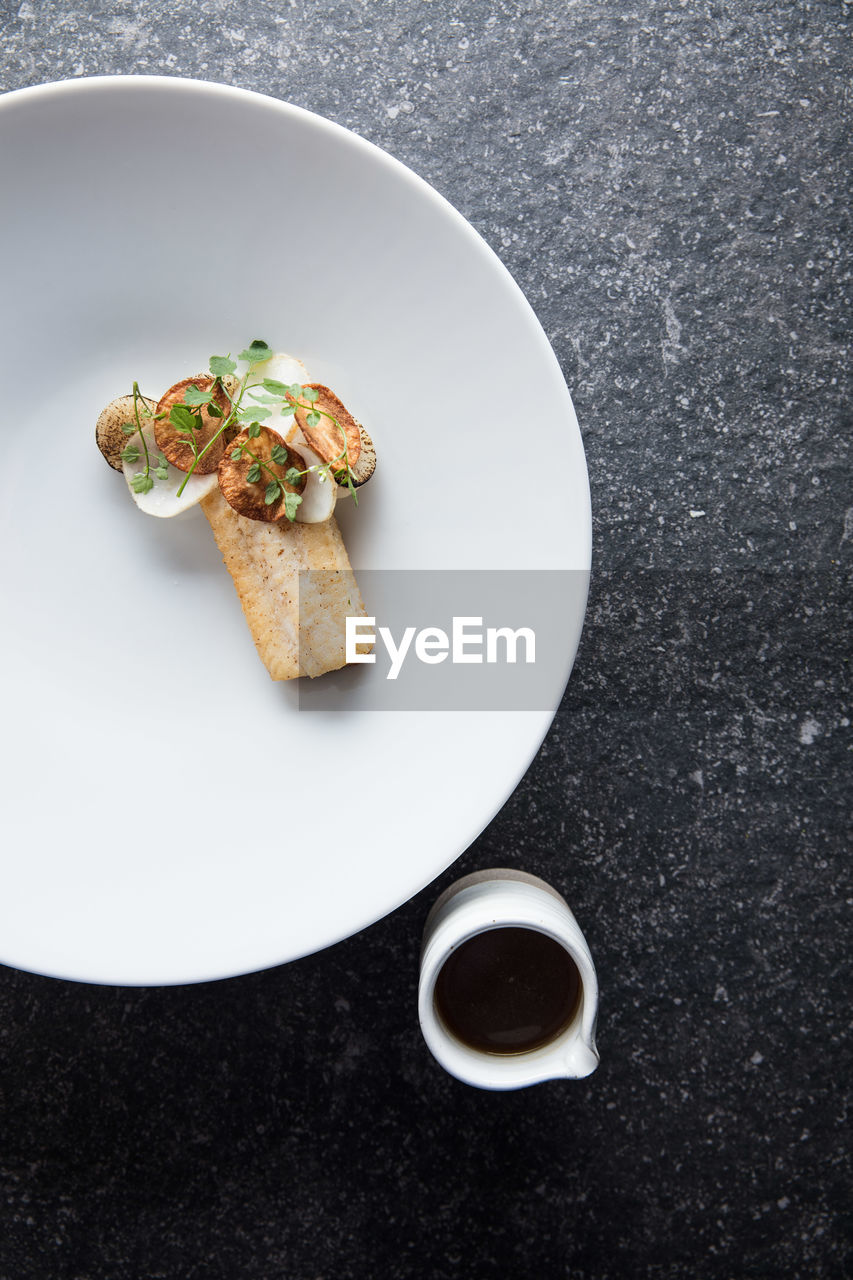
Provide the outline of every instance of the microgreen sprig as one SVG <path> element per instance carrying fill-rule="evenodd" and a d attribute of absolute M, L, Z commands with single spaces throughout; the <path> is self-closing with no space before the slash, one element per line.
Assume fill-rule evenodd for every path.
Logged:
<path fill-rule="evenodd" d="M 141 407 L 143 414 L 150 419 L 154 416 L 149 409 L 147 404 L 139 391 L 138 382 L 133 382 L 133 403 L 134 422 L 123 424 L 122 429 L 125 435 L 132 437 L 138 434 L 140 439 L 145 460 L 144 470 L 133 475 L 130 483 L 136 493 L 148 493 L 153 487 L 151 456 L 139 416 Z M 129 441 L 120 454 L 122 461 L 131 464 L 138 461 L 141 455 L 138 446 Z M 162 452 L 158 452 L 157 463 L 153 468 L 154 476 L 163 481 L 168 478 L 168 461 Z"/>

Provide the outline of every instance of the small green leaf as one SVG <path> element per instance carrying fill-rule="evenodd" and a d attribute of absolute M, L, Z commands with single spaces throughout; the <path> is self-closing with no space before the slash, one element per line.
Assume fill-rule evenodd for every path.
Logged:
<path fill-rule="evenodd" d="M 259 422 L 252 422 L 249 426 L 247 432 L 250 438 L 259 438 L 261 428 Z"/>
<path fill-rule="evenodd" d="M 223 416 L 223 412 L 219 405 L 212 401 L 207 407 L 207 410 L 210 415 L 215 418 L 220 418 Z"/>
<path fill-rule="evenodd" d="M 127 422 L 127 423 L 122 424 L 121 430 L 125 435 L 130 436 L 136 433 L 138 428 L 134 423 Z"/>
<path fill-rule="evenodd" d="M 193 384 L 189 384 L 185 389 L 184 398 L 184 403 L 193 407 L 209 404 L 212 399 L 212 392 L 209 390 L 204 391 Z"/>
<path fill-rule="evenodd" d="M 277 480 L 272 480 L 266 487 L 264 499 L 266 505 L 270 505 L 277 500 L 281 492 L 281 488 Z"/>
<path fill-rule="evenodd" d="M 134 445 L 127 445 L 121 453 L 121 460 L 127 463 L 133 463 L 139 460 L 140 455 L 140 451 L 138 447 Z"/>
<path fill-rule="evenodd" d="M 284 445 L 275 444 L 271 451 L 271 457 L 273 461 L 280 465 L 286 465 L 289 459 L 289 454 L 287 449 Z"/>
<path fill-rule="evenodd" d="M 183 432 L 197 430 L 200 425 L 199 421 L 196 417 L 187 407 L 182 404 L 176 404 L 171 407 L 169 415 L 169 419 L 178 430 Z"/>
<path fill-rule="evenodd" d="M 284 478 L 286 482 L 291 485 L 298 485 L 303 478 L 302 473 L 296 467 L 290 467 L 287 471 Z"/>
<path fill-rule="evenodd" d="M 250 483 L 256 483 L 261 480 L 262 472 L 260 464 L 258 462 L 254 462 L 247 473 L 247 481 Z"/>
<path fill-rule="evenodd" d="M 301 388 L 303 398 L 309 402 L 312 403 L 316 402 L 319 397 L 319 391 L 315 388 L 309 386 L 305 386 Z"/>
<path fill-rule="evenodd" d="M 261 421 L 271 415 L 271 410 L 265 407 L 252 405 L 244 407 L 240 410 L 238 416 L 241 421 Z"/>
<path fill-rule="evenodd" d="M 295 518 L 298 507 L 302 501 L 302 496 L 294 493 L 286 492 L 284 500 L 285 515 L 292 522 Z"/>
<path fill-rule="evenodd" d="M 358 504 L 357 490 L 353 482 L 353 476 L 350 468 L 346 467 L 332 472 L 334 480 L 338 485 L 347 489 L 352 496 L 356 507 Z"/>
<path fill-rule="evenodd" d="M 306 422 L 309 427 L 315 427 L 320 424 L 321 416 L 319 412 L 313 410 L 307 415 Z"/>
<path fill-rule="evenodd" d="M 162 465 L 155 468 L 155 474 L 158 479 L 163 480 L 167 480 L 169 475 L 168 467 Z"/>
<path fill-rule="evenodd" d="M 254 340 L 247 349 L 243 351 L 239 354 L 238 359 L 253 365 L 263 362 L 271 358 L 274 353 L 263 340 Z"/>
<path fill-rule="evenodd" d="M 140 473 L 136 473 L 132 479 L 131 484 L 134 492 L 141 494 L 149 492 L 153 487 L 153 481 L 150 476 Z"/>
<path fill-rule="evenodd" d="M 291 416 L 295 413 L 296 407 L 294 404 L 283 404 L 280 410 L 281 417 Z"/>
<path fill-rule="evenodd" d="M 241 459 L 243 455 L 243 451 L 241 447 L 238 446 L 232 450 L 231 455 L 231 459 L 236 461 Z"/>
<path fill-rule="evenodd" d="M 216 356 L 211 356 L 209 364 L 209 369 L 211 374 L 216 377 L 226 376 L 234 373 L 237 367 L 236 363 L 228 357 Z"/>
<path fill-rule="evenodd" d="M 289 390 L 288 386 L 279 380 L 264 378 L 262 381 L 262 385 L 266 391 L 278 398 L 285 396 Z"/>

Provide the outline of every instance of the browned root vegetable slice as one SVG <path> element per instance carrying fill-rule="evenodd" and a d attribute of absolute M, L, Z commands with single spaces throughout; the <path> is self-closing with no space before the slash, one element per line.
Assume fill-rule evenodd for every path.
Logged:
<path fill-rule="evenodd" d="M 96 426 L 96 440 L 99 450 L 112 468 L 121 471 L 122 467 L 121 453 L 132 438 L 122 430 L 125 423 L 135 424 L 134 395 L 125 395 L 115 399 L 101 411 Z M 156 407 L 153 401 L 139 397 L 152 413 Z M 147 420 L 140 406 L 140 422 L 144 425 Z"/>
<path fill-rule="evenodd" d="M 235 397 L 239 388 L 240 380 L 236 375 L 224 375 L 219 379 L 224 389 L 231 398 Z"/>
<path fill-rule="evenodd" d="M 345 431 L 349 467 L 354 469 L 361 453 L 361 430 L 359 425 L 336 395 L 327 387 L 321 384 L 305 384 L 318 392 L 318 399 L 312 405 L 296 404 L 295 419 L 303 434 L 306 442 L 325 463 L 332 463 L 343 453 L 344 441 L 340 427 Z M 321 414 L 318 425 L 308 426 L 308 417 L 313 409 Z"/>
<path fill-rule="evenodd" d="M 371 438 L 363 426 L 359 424 L 361 447 L 356 463 L 351 465 L 352 479 L 355 487 L 361 486 L 371 478 L 375 470 L 376 464 L 376 454 L 375 447 Z"/>
<path fill-rule="evenodd" d="M 165 413 L 165 417 L 155 424 L 155 437 L 158 447 L 172 464 L 180 470 L 187 472 L 193 467 L 194 454 L 187 435 L 182 435 L 169 417 L 172 407 L 183 403 L 188 386 L 195 386 L 201 391 L 212 390 L 215 379 L 208 375 L 199 375 L 182 380 L 170 387 L 157 404 L 157 414 Z M 221 386 L 217 382 L 213 400 L 222 412 L 222 417 L 213 416 L 205 406 L 192 412 L 199 414 L 200 427 L 192 436 L 198 450 L 203 449 L 222 427 L 224 417 L 231 411 L 230 401 Z M 216 471 L 226 446 L 225 437 L 221 435 L 194 468 L 195 474 L 204 475 Z"/>
<path fill-rule="evenodd" d="M 297 484 L 288 483 L 284 478 L 288 468 L 307 469 L 303 457 L 289 447 L 278 433 L 269 428 L 261 427 L 258 437 L 250 437 L 248 430 L 241 432 L 230 444 L 220 463 L 218 471 L 220 489 L 227 502 L 241 515 L 250 519 L 273 523 L 286 518 L 284 492 L 301 493 L 306 483 L 306 477 L 302 476 Z M 268 486 L 274 478 L 278 480 L 282 491 L 275 501 L 267 503 L 265 497 Z M 272 453 L 276 445 L 286 450 L 288 459 L 283 463 L 273 462 Z M 260 463 L 261 480 L 250 482 L 248 478 L 251 469 Z M 242 449 L 242 456 L 236 459 L 231 455 L 238 449 Z"/>

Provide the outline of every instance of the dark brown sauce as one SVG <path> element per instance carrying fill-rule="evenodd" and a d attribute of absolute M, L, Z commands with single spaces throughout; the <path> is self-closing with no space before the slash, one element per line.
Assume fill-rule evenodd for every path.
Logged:
<path fill-rule="evenodd" d="M 578 1006 L 581 980 L 575 961 L 559 943 L 537 930 L 520 927 L 501 927 L 482 932 L 460 944 L 443 965 L 436 982 L 434 998 L 436 1012 L 448 1031 L 464 1044 L 476 1050 L 494 1054 L 518 1054 L 537 1049 L 552 1040 L 570 1024 Z"/>

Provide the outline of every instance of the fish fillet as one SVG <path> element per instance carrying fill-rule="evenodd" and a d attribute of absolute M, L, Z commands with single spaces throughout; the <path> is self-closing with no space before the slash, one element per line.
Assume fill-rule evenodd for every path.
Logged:
<path fill-rule="evenodd" d="M 304 675 L 313 677 L 346 666 L 345 618 L 366 613 L 339 528 L 334 517 L 317 525 L 292 522 L 267 523 L 242 517 L 230 506 L 217 487 L 200 503 L 234 582 L 260 657 L 273 680 L 285 680 Z"/>

